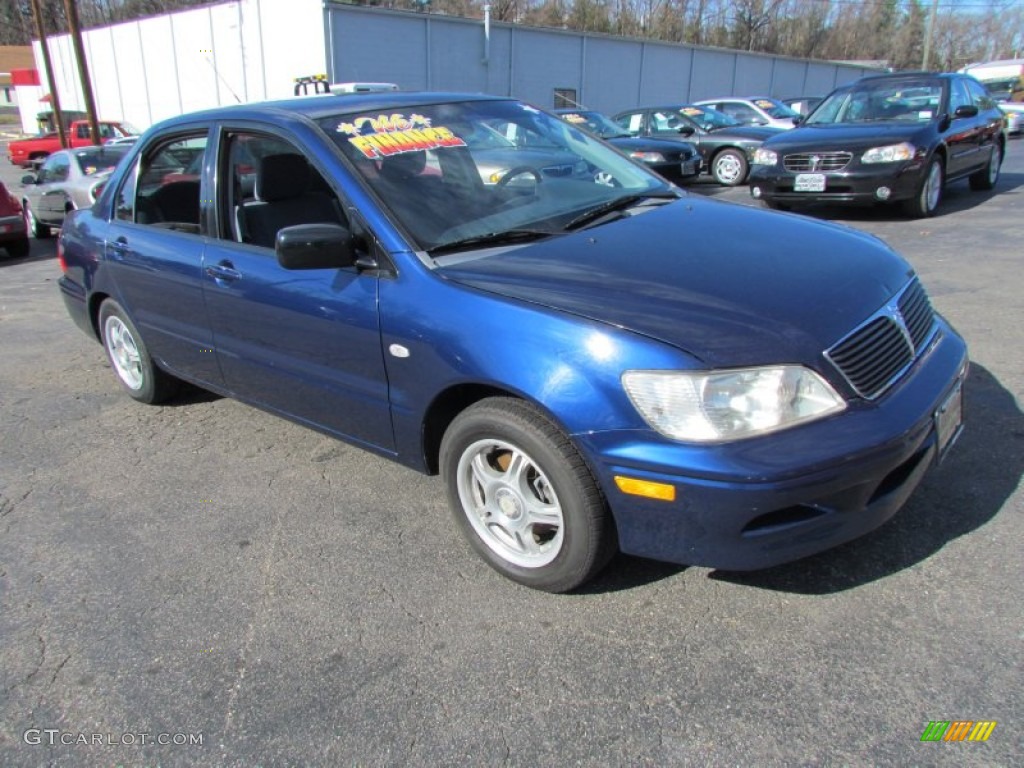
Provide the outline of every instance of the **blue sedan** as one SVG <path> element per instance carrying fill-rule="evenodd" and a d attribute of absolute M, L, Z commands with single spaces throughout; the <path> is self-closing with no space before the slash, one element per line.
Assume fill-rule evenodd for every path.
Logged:
<path fill-rule="evenodd" d="M 965 343 L 930 304 L 925 288 L 906 262 L 874 237 L 817 221 L 692 197 L 587 133 L 537 108 L 506 98 L 446 94 L 376 93 L 325 96 L 227 108 L 174 118 L 147 131 L 111 177 L 95 207 L 71 214 L 59 239 L 60 289 L 73 321 L 103 344 L 121 387 L 141 403 L 162 403 L 185 381 L 230 396 L 444 479 L 456 527 L 489 565 L 520 584 L 557 593 L 593 578 L 615 551 L 725 569 L 757 569 L 816 553 L 869 532 L 893 516 L 960 434 Z M 547 148 L 485 185 L 473 152 L 480 127 Z"/>

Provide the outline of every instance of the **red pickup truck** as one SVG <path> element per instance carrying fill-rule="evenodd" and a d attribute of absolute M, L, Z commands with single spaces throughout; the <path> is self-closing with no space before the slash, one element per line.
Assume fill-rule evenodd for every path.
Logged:
<path fill-rule="evenodd" d="M 53 132 L 40 136 L 8 142 L 8 158 L 11 163 L 23 167 L 28 167 L 34 163 L 40 162 L 50 154 L 61 149 L 59 133 Z M 77 120 L 70 123 L 67 134 L 70 148 L 93 145 L 89 123 L 84 120 Z M 101 142 L 132 136 L 138 133 L 124 122 L 99 121 L 99 129 Z"/>

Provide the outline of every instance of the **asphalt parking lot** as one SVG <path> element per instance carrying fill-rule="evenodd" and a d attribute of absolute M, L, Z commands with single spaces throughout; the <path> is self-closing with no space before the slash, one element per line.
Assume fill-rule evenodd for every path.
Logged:
<path fill-rule="evenodd" d="M 58 296 L 53 241 L 34 241 L 30 258 L 0 262 L 0 766 L 112 766 L 485 765 L 517 766 L 1020 765 L 1024 747 L 1024 595 L 1020 554 L 1024 546 L 1024 298 L 1024 140 L 1012 141 L 996 193 L 973 193 L 963 181 L 950 188 L 937 218 L 912 221 L 889 211 L 834 209 L 813 212 L 880 236 L 911 260 L 940 311 L 967 337 L 972 357 L 964 437 L 892 522 L 863 539 L 810 559 L 756 573 L 740 574 L 618 557 L 599 579 L 575 595 L 552 596 L 515 586 L 475 557 L 451 521 L 440 482 L 241 404 L 194 391 L 164 407 L 142 407 L 120 392 L 101 349 L 72 325 Z M 922 743 L 922 731 L 933 721 L 997 721 L 988 741 Z M 694 192 L 749 205 L 747 188 L 727 190 L 701 182 Z M 0 177 L 15 190 L 21 172 L 0 159 Z"/>

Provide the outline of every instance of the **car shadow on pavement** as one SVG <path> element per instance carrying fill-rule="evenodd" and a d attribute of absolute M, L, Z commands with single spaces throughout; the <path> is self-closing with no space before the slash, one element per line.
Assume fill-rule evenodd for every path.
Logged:
<path fill-rule="evenodd" d="M 29 255 L 21 258 L 11 257 L 7 251 L 0 246 L 0 268 L 37 262 L 54 259 L 56 254 L 56 249 L 55 240 L 38 240 L 30 237 L 30 250 Z"/>
<path fill-rule="evenodd" d="M 1015 491 L 1024 472 L 1024 416 L 1013 397 L 986 368 L 974 363 L 965 386 L 965 430 L 942 465 L 931 470 L 904 508 L 878 530 L 835 549 L 796 562 L 761 571 L 747 572 L 712 571 L 708 578 L 743 585 L 799 594 L 830 594 L 854 588 L 888 576 L 926 560 L 949 543 L 980 528 L 999 513 Z"/>
<path fill-rule="evenodd" d="M 676 575 L 687 569 L 689 566 L 659 561 L 617 553 L 600 575 L 572 592 L 580 595 L 609 593 L 623 591 L 648 585 Z"/>
<path fill-rule="evenodd" d="M 189 382 L 182 382 L 179 390 L 177 394 L 169 400 L 161 403 L 161 407 L 181 407 L 204 403 L 212 402 L 224 399 L 222 395 L 200 387 Z"/>

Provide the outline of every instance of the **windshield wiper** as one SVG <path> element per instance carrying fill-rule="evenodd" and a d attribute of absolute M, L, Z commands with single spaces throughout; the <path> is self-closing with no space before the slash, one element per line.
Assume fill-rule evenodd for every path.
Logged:
<path fill-rule="evenodd" d="M 545 238 L 563 234 L 563 233 L 547 230 L 514 229 L 497 232 L 493 232 L 464 238 L 441 244 L 427 250 L 428 255 L 436 255 L 481 246 L 511 244 Z"/>
<path fill-rule="evenodd" d="M 655 192 L 623 196 L 601 204 L 581 214 L 567 223 L 563 229 L 570 231 L 580 228 L 595 221 L 608 214 L 624 210 L 634 206 L 641 201 L 649 199 L 668 200 L 679 199 L 677 195 L 670 192 Z"/>

